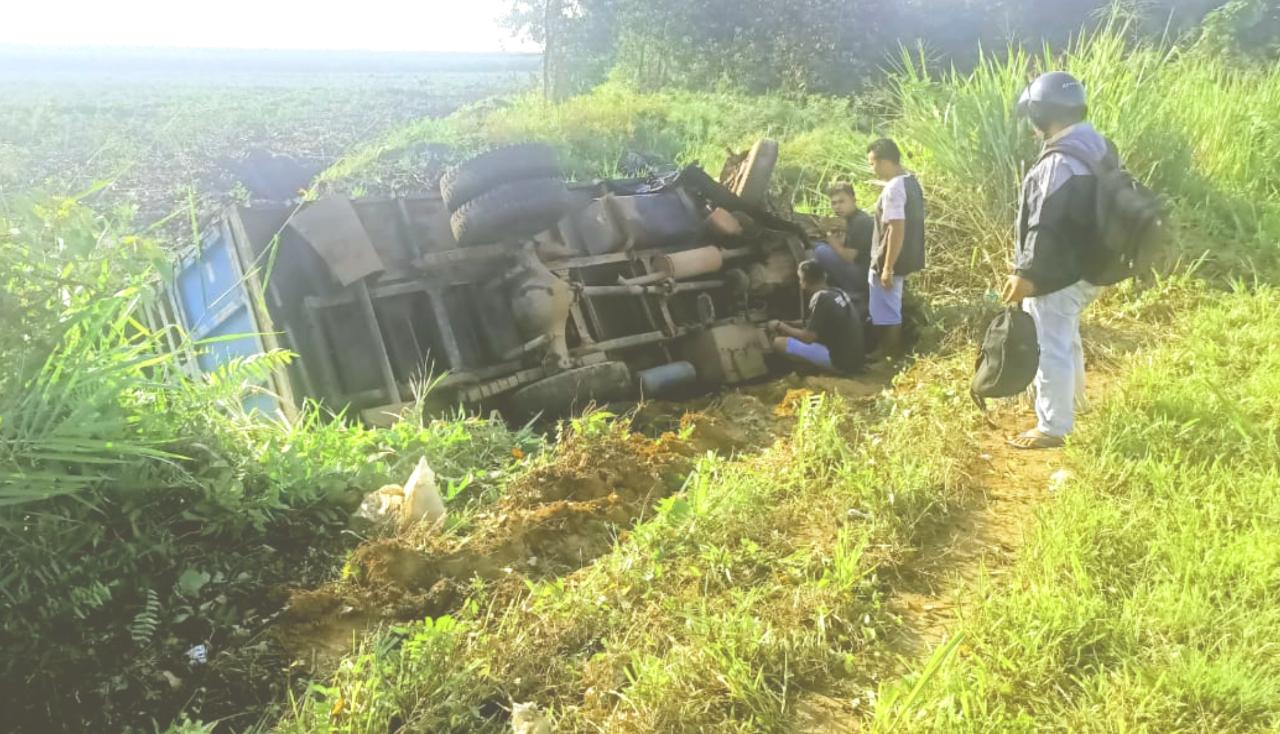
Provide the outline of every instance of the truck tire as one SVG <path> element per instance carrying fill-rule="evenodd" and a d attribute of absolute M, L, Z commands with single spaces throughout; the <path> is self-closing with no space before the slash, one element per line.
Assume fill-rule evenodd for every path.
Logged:
<path fill-rule="evenodd" d="M 470 159 L 446 171 L 440 181 L 440 190 L 445 206 L 451 214 L 480 195 L 500 185 L 520 180 L 561 176 L 555 151 L 547 145 L 536 143 L 525 143 L 498 148 Z"/>
<path fill-rule="evenodd" d="M 509 405 L 516 415 L 527 417 L 537 414 L 551 415 L 567 413 L 572 407 L 581 407 L 592 401 L 605 402 L 625 397 L 631 389 L 631 374 L 626 364 L 619 361 L 610 361 L 569 370 L 526 386 L 511 394 Z"/>
<path fill-rule="evenodd" d="M 762 139 L 753 146 L 744 163 L 733 191 L 745 201 L 753 206 L 762 206 L 766 203 L 772 175 L 778 159 L 779 149 L 777 141 L 770 139 Z"/>
<path fill-rule="evenodd" d="M 474 198 L 451 215 L 451 228 L 459 244 L 464 246 L 497 242 L 503 239 L 530 236 L 546 230 L 555 225 L 570 209 L 570 195 L 562 180 L 558 178 L 538 178 L 504 184 Z"/>

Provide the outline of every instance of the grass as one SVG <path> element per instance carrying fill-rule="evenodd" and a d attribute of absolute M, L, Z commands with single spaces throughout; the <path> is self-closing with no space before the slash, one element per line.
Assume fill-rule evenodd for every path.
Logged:
<path fill-rule="evenodd" d="M 815 398 L 802 409 L 792 435 L 759 454 L 732 459 L 709 456 L 699 462 L 680 493 L 659 503 L 653 516 L 626 532 L 611 553 L 569 577 L 534 582 L 514 601 L 503 604 L 481 589 L 441 628 L 441 619 L 390 630 L 347 659 L 326 687 L 314 688 L 277 730 L 295 732 L 383 732 L 389 720 L 423 731 L 503 731 L 508 726 L 501 708 L 513 701 L 533 700 L 554 710 L 559 731 L 785 731 L 799 691 L 832 677 L 859 677 L 881 664 L 875 643 L 892 625 L 880 602 L 884 573 L 902 559 L 921 523 L 940 514 L 965 486 L 963 464 L 977 420 L 957 391 L 944 388 L 963 367 L 962 360 L 919 364 L 911 376 L 922 388 L 883 398 L 868 417 L 836 397 Z M 953 415 L 947 430 L 936 430 L 938 415 Z"/>
<path fill-rule="evenodd" d="M 674 91 L 643 93 L 617 83 L 607 83 L 587 94 L 551 104 L 532 92 L 503 102 L 486 102 L 463 109 L 446 118 L 416 121 L 354 150 L 319 177 L 323 186 L 350 189 L 377 185 L 383 181 L 397 178 L 405 168 L 420 165 L 419 150 L 439 146 L 440 161 L 455 161 L 475 151 L 500 144 L 530 140 L 545 141 L 558 149 L 568 175 L 586 179 L 617 174 L 622 157 L 632 151 L 684 164 L 698 162 L 715 173 L 724 162 L 726 145 L 743 150 L 763 135 L 786 140 L 800 138 L 822 128 L 832 137 L 851 134 L 865 114 L 847 100 L 817 97 L 790 99 L 779 95 L 750 97 L 725 92 L 701 93 Z M 797 170 L 806 166 L 797 160 Z"/>
<path fill-rule="evenodd" d="M 1270 347 L 1280 335 L 1280 292 L 1264 288 L 1221 296 L 1193 313 L 1166 345 L 1132 359 L 1121 382 L 1069 451 L 1073 480 L 1041 513 L 1033 537 L 1010 579 L 981 593 L 957 633 L 965 637 L 959 653 L 928 682 L 920 699 L 905 710 L 889 705 L 876 713 L 884 731 L 1274 731 L 1280 720 L 1280 669 L 1274 643 L 1280 629 L 1276 580 L 1280 578 L 1279 539 L 1273 525 L 1280 512 L 1280 397 L 1277 356 Z M 882 700 L 897 695 L 910 679 L 882 691 Z"/>

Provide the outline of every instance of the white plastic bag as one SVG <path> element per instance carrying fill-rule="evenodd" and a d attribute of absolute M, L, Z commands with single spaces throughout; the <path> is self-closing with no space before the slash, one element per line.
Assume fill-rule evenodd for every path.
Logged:
<path fill-rule="evenodd" d="M 402 503 L 400 507 L 401 526 L 405 526 L 424 520 L 434 525 L 442 521 L 446 515 L 444 503 L 436 485 L 435 474 L 426 462 L 425 458 L 421 458 L 410 477 L 404 486 Z"/>

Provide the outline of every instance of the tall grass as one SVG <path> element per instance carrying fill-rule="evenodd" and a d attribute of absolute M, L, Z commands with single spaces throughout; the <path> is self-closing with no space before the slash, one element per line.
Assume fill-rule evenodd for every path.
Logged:
<path fill-rule="evenodd" d="M 914 704 L 884 707 L 876 713 L 880 731 L 1273 731 L 1280 722 L 1280 662 L 1275 641 L 1280 634 L 1280 536 L 1274 528 L 1280 505 L 1280 359 L 1271 347 L 1280 336 L 1280 293 L 1264 287 L 1255 292 L 1238 291 L 1190 314 L 1173 342 L 1129 362 L 1129 371 L 1099 414 L 1091 417 L 1069 456 L 1073 477 L 1059 497 L 1046 507 L 1014 573 L 976 599 L 976 609 L 958 630 L 966 639 L 959 653 L 930 680 Z M 897 700 L 911 680 L 892 684 L 883 700 Z"/>
<path fill-rule="evenodd" d="M 892 129 L 902 137 L 924 179 L 931 208 L 932 251 L 944 272 L 984 270 L 993 276 L 1006 271 L 1020 176 L 1037 151 L 1029 129 L 1014 118 L 1013 103 L 1028 80 L 1041 71 L 1063 67 L 1083 80 L 1090 95 L 1090 121 L 1116 143 L 1127 166 L 1169 200 L 1172 217 L 1181 225 L 1183 249 L 1191 259 L 1207 253 L 1210 268 L 1273 271 L 1280 262 L 1280 91 L 1280 70 L 1234 66 L 1228 58 L 1127 40 L 1123 28 L 1114 26 L 1081 36 L 1065 53 L 1034 56 L 1015 49 L 1002 56 L 988 56 L 972 73 L 934 76 L 925 61 L 907 54 L 895 83 L 900 108 Z"/>

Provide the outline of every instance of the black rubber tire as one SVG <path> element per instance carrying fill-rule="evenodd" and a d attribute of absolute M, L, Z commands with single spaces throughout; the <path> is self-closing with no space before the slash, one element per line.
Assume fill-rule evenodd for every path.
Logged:
<path fill-rule="evenodd" d="M 554 150 L 546 145 L 538 143 L 527 143 L 501 147 L 470 159 L 446 171 L 440 181 L 440 191 L 447 210 L 452 213 L 482 194 L 500 185 L 516 181 L 537 178 L 560 177 L 561 173 Z"/>
<path fill-rule="evenodd" d="M 735 191 L 741 199 L 753 206 L 763 206 L 766 202 L 773 172 L 777 162 L 779 153 L 779 146 L 777 141 L 770 139 L 762 139 L 753 146 L 744 164 L 744 172 L 739 180 Z"/>
<path fill-rule="evenodd" d="M 509 238 L 525 237 L 537 234 L 554 226 L 569 210 L 571 203 L 570 195 L 563 181 L 558 178 L 542 178 L 518 181 L 499 186 L 471 200 L 451 215 L 451 227 L 455 237 L 461 246 L 493 243 Z"/>
<path fill-rule="evenodd" d="M 626 364 L 619 361 L 610 361 L 569 370 L 526 386 L 512 393 L 509 403 L 512 412 L 523 417 L 529 417 L 540 413 L 547 416 L 563 414 L 574 408 L 580 408 L 591 402 L 606 402 L 626 397 L 631 388 L 631 374 Z"/>

